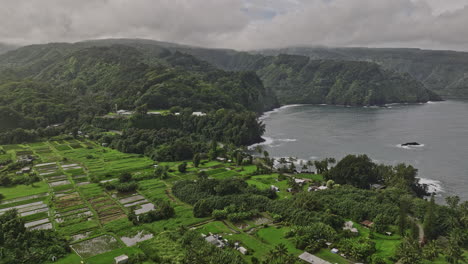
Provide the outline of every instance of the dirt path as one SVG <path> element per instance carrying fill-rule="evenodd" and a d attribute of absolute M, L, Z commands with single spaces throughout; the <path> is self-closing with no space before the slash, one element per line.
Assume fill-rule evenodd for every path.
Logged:
<path fill-rule="evenodd" d="M 423 226 L 418 220 L 411 216 L 408 216 L 409 219 L 418 226 L 419 232 L 419 244 L 422 245 L 423 245 L 425 241 L 425 237 L 424 230 Z"/>
<path fill-rule="evenodd" d="M 229 225 L 225 220 L 222 220 L 222 222 L 227 228 L 233 232 L 233 233 L 238 234 L 241 232 L 237 230 L 236 230 Z"/>
<path fill-rule="evenodd" d="M 165 192 L 168 197 L 174 202 L 178 202 L 176 200 L 172 195 L 168 189 L 166 189 Z"/>

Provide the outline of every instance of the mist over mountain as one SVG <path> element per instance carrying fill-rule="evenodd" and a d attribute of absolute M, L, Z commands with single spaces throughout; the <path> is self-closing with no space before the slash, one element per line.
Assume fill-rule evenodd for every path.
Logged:
<path fill-rule="evenodd" d="M 2 43 L 0 43 L 0 54 L 2 54 L 15 49 L 19 48 L 21 46 L 8 44 Z"/>

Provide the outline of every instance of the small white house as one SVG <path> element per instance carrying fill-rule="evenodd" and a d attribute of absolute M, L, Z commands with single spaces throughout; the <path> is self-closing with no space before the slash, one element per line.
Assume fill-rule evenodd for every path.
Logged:
<path fill-rule="evenodd" d="M 243 247 L 239 247 L 238 250 L 241 254 L 245 255 L 249 252 L 248 251 L 247 249 Z"/>
<path fill-rule="evenodd" d="M 114 258 L 115 262 L 115 264 L 124 264 L 128 263 L 129 257 L 126 255 L 121 255 L 119 256 L 118 256 Z"/>
<path fill-rule="evenodd" d="M 272 186 L 271 184 L 270 189 L 276 192 L 279 192 L 281 190 L 279 188 L 273 185 Z"/>
<path fill-rule="evenodd" d="M 206 114 L 207 113 L 199 112 L 193 112 L 192 115 L 195 116 L 205 116 Z"/>
<path fill-rule="evenodd" d="M 295 183 L 300 185 L 301 186 L 307 181 L 303 179 L 299 179 L 297 178 L 293 180 L 295 181 Z"/>
<path fill-rule="evenodd" d="M 331 249 L 331 252 L 335 254 L 336 254 L 340 251 L 336 248 L 332 248 L 334 249 Z"/>

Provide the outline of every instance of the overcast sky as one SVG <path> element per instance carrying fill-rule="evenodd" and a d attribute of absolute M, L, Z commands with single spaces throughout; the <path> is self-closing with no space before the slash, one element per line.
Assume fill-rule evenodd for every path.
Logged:
<path fill-rule="evenodd" d="M 24 44 L 64 41 L 71 42 L 88 39 L 107 38 L 144 38 L 211 47 L 242 49 L 254 49 L 306 45 L 389 47 L 414 47 L 438 49 L 468 50 L 468 0 L 0 0 L 0 42 Z"/>

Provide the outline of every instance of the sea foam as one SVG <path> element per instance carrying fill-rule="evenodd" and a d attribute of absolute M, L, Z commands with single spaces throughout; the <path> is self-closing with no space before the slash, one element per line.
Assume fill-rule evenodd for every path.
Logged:
<path fill-rule="evenodd" d="M 440 181 L 431 179 L 423 178 L 418 178 L 420 184 L 424 184 L 427 185 L 428 191 L 430 193 L 437 193 L 444 192 L 444 190 Z"/>

